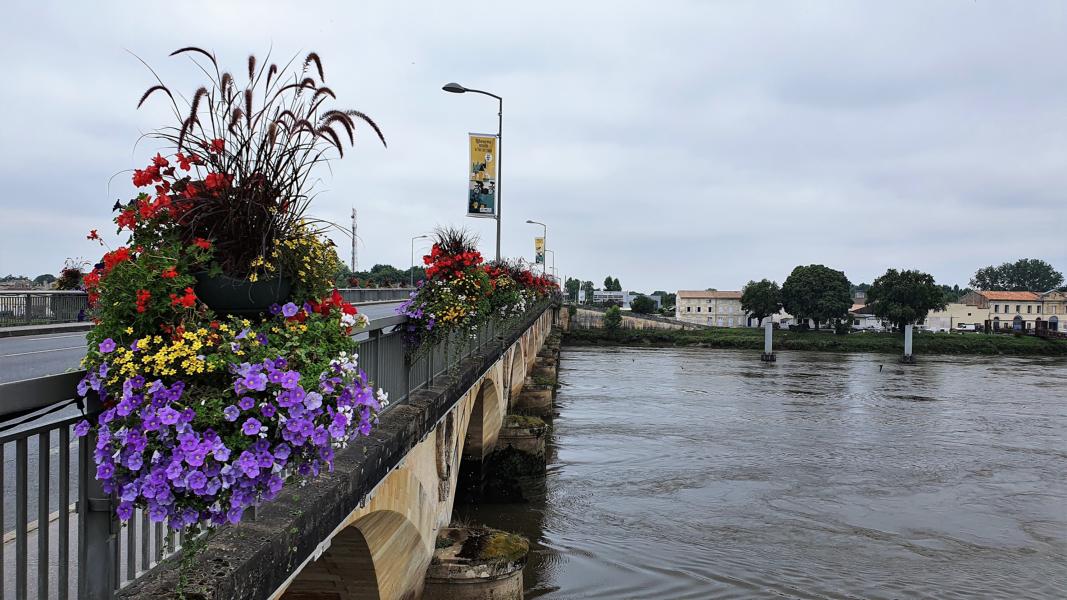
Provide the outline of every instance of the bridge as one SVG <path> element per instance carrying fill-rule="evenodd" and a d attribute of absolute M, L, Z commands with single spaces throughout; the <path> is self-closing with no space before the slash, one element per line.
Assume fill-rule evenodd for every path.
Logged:
<path fill-rule="evenodd" d="M 489 322 L 475 336 L 438 345 L 416 361 L 406 361 L 401 331 L 405 317 L 381 318 L 357 336 L 361 363 L 375 383 L 389 392 L 391 402 L 370 436 L 359 438 L 336 457 L 334 472 L 321 476 L 305 487 L 287 486 L 276 500 L 259 506 L 252 518 L 236 526 L 225 526 L 196 541 L 169 533 L 138 510 L 126 525 L 115 520 L 112 499 L 103 494 L 91 473 L 91 440 L 71 437 L 71 427 L 82 418 L 72 399 L 78 372 L 0 385 L 0 456 L 13 445 L 15 454 L 14 495 L 5 488 L 5 545 L 0 547 L 0 579 L 10 578 L 16 597 L 139 598 L 189 598 L 419 598 L 439 528 L 449 524 L 462 472 L 478 481 L 484 461 L 497 446 L 507 413 L 526 404 L 542 406 L 551 393 L 529 377 L 538 361 L 538 354 L 561 315 L 558 305 L 546 300 L 507 323 Z M 191 559 L 182 562 L 176 554 L 183 544 L 197 549 Z M 35 487 L 36 505 L 29 496 Z"/>

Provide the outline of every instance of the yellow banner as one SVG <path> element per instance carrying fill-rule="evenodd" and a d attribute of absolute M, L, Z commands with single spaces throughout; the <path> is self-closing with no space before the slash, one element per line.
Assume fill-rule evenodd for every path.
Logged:
<path fill-rule="evenodd" d="M 495 217 L 496 207 L 497 181 L 497 139 L 494 135 L 474 134 L 469 134 L 469 179 L 468 216 L 483 217 Z"/>
<path fill-rule="evenodd" d="M 545 264 L 545 241 L 544 237 L 535 237 L 534 241 L 535 251 L 535 264 Z"/>

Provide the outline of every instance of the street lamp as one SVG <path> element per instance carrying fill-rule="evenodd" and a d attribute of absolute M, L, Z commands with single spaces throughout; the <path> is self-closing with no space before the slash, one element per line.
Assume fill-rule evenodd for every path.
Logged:
<path fill-rule="evenodd" d="M 552 255 L 552 264 L 551 269 L 553 278 L 557 280 L 558 284 L 558 279 L 556 276 L 556 268 L 554 262 L 555 262 L 554 258 L 555 258 L 554 250 L 550 250 L 546 249 L 545 252 Z"/>
<path fill-rule="evenodd" d="M 414 248 L 415 240 L 420 239 L 424 239 L 430 237 L 427 235 L 419 235 L 411 238 L 411 267 L 409 272 L 410 276 L 410 287 L 414 288 L 414 280 L 413 282 L 414 274 Z"/>
<path fill-rule="evenodd" d="M 501 258 L 501 185 L 502 175 L 501 163 L 502 133 L 502 97 L 485 91 L 467 88 L 457 83 L 452 82 L 443 86 L 442 89 L 447 92 L 460 94 L 468 92 L 489 96 L 498 100 L 498 110 L 497 157 L 496 206 L 495 214 L 496 224 L 496 260 L 499 262 Z"/>
<path fill-rule="evenodd" d="M 526 223 L 529 224 L 541 225 L 543 228 L 543 249 L 546 254 L 547 252 L 547 226 L 543 223 L 531 220 L 527 220 Z M 542 263 L 542 271 L 544 272 L 546 265 Z"/>

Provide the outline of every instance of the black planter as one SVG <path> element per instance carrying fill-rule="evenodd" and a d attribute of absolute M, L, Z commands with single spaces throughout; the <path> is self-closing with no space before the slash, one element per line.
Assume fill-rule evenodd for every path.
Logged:
<path fill-rule="evenodd" d="M 197 281 L 195 292 L 198 298 L 218 314 L 245 316 L 253 316 L 266 313 L 272 304 L 281 304 L 288 301 L 291 288 L 290 279 L 283 277 L 253 282 L 224 275 L 214 276 L 202 272 L 195 274 Z"/>

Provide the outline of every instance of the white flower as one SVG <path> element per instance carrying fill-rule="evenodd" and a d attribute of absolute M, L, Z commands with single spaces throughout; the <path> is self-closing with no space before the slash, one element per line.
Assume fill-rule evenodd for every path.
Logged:
<path fill-rule="evenodd" d="M 382 407 L 387 406 L 389 401 L 388 400 L 388 393 L 383 390 L 385 389 L 379 388 L 376 393 L 376 396 L 378 401 Z"/>

